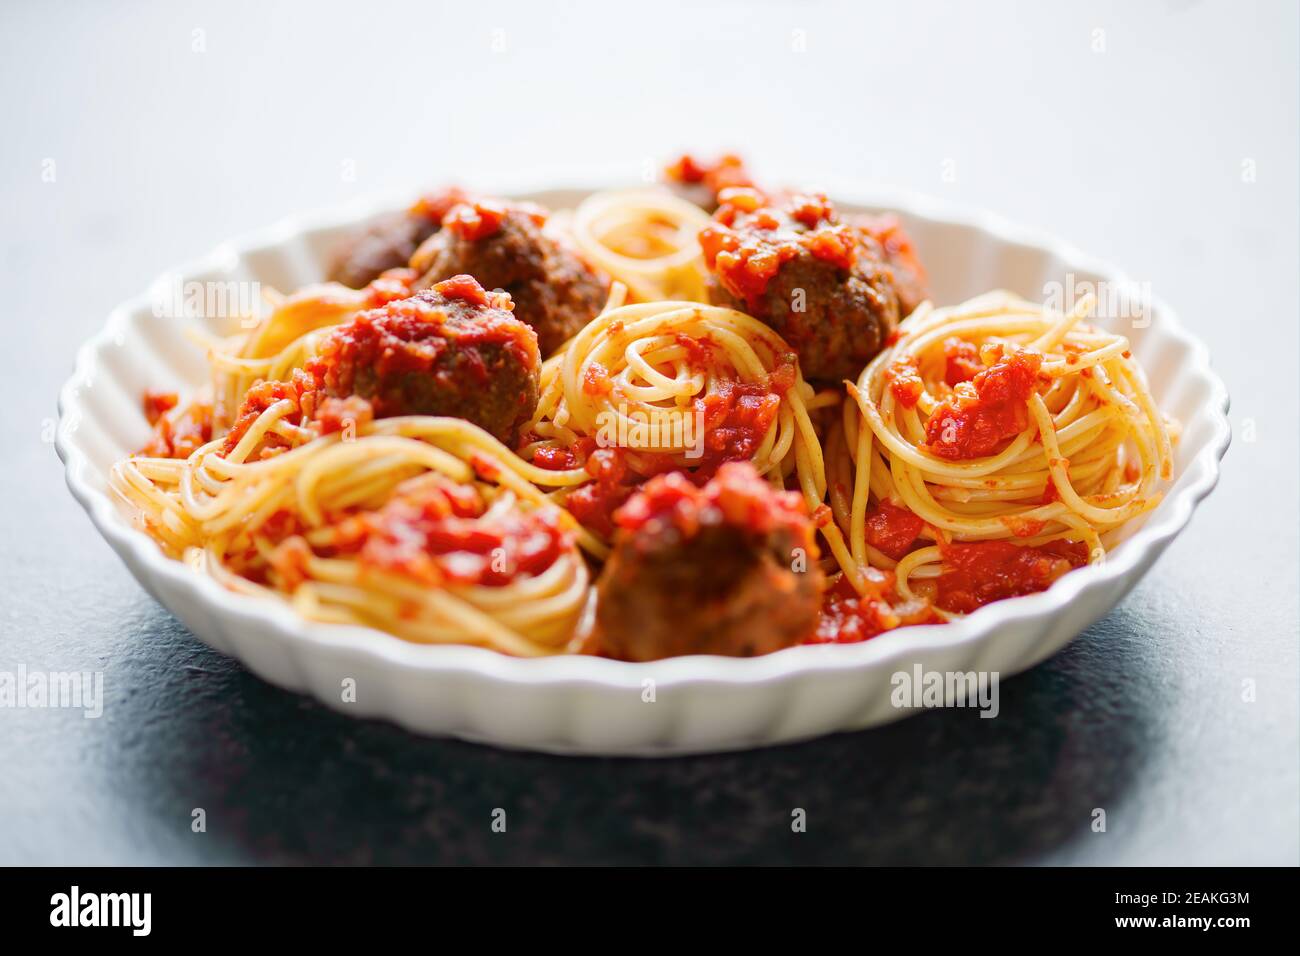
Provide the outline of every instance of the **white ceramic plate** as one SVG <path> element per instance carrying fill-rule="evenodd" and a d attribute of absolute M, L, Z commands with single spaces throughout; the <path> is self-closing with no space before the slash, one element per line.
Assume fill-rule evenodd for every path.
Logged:
<path fill-rule="evenodd" d="M 114 309 L 104 329 L 80 349 L 74 375 L 61 390 L 57 441 L 69 488 L 145 589 L 207 643 L 281 688 L 310 693 L 335 709 L 357 716 L 386 718 L 417 732 L 559 753 L 661 755 L 749 748 L 886 723 L 912 712 L 890 703 L 891 675 L 919 664 L 927 671 L 997 671 L 1003 678 L 1038 664 L 1116 606 L 1187 523 L 1197 503 L 1213 489 L 1230 437 L 1227 390 L 1210 368 L 1206 348 L 1180 326 L 1169 307 L 1153 300 L 1145 327 L 1125 327 L 1160 405 L 1184 423 L 1173 482 L 1162 504 L 1099 565 L 1070 573 L 1044 593 L 995 603 L 954 624 L 899 629 L 857 645 L 801 646 L 751 660 L 700 655 L 638 665 L 585 657 L 516 659 L 470 646 L 417 646 L 376 631 L 307 622 L 276 601 L 235 596 L 182 563 L 167 560 L 106 492 L 110 465 L 142 444 L 149 433 L 139 402 L 145 388 L 190 390 L 205 379 L 203 356 L 185 335 L 183 322 L 155 316 L 148 293 Z M 1028 232 L 989 215 L 954 210 L 931 199 L 830 185 L 842 209 L 894 209 L 903 216 L 929 270 L 934 301 L 945 305 L 1000 287 L 1040 301 L 1047 282 L 1103 280 L 1123 288 L 1124 275 L 1057 240 Z M 224 245 L 207 258 L 168 275 L 187 281 L 255 280 L 285 291 L 322 278 L 326 258 L 341 235 L 395 202 L 353 207 L 331 216 L 285 221 L 258 235 Z M 574 206 L 591 187 L 512 192 L 557 209 Z M 356 702 L 343 703 L 341 689 L 346 678 L 356 680 Z"/>

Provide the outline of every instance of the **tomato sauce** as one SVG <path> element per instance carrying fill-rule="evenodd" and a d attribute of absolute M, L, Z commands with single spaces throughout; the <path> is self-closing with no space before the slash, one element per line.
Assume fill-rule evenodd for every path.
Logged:
<path fill-rule="evenodd" d="M 484 199 L 480 200 L 467 200 L 451 206 L 442 218 L 442 227 L 460 238 L 473 242 L 489 238 L 500 232 L 506 219 L 512 214 L 524 214 L 539 228 L 548 218 L 546 211 L 536 204 L 524 202 L 514 203 L 498 200 Z"/>
<path fill-rule="evenodd" d="M 415 271 L 407 268 L 388 269 L 367 285 L 366 290 L 369 294 L 369 307 L 378 308 L 390 302 L 410 297 L 413 293 L 413 287 L 419 277 Z"/>
<path fill-rule="evenodd" d="M 609 538 L 614 532 L 614 514 L 628 499 L 636 489 L 628 469 L 624 450 L 619 448 L 598 448 L 594 439 L 586 438 L 580 441 L 573 451 L 582 456 L 582 464 L 593 480 L 575 489 L 565 500 L 565 506 L 583 526 L 604 537 Z M 577 461 L 565 467 L 576 467 Z"/>
<path fill-rule="evenodd" d="M 537 466 L 549 470 L 562 471 L 581 467 L 585 459 L 578 455 L 575 448 L 570 448 L 547 445 L 539 445 L 532 453 L 532 463 Z M 521 445 L 526 445 L 541 441 L 541 437 L 529 432 L 521 438 Z"/>
<path fill-rule="evenodd" d="M 912 548 L 925 526 L 924 521 L 905 507 L 899 507 L 887 501 L 882 501 L 865 516 L 865 538 L 870 545 L 896 561 L 905 556 Z"/>
<path fill-rule="evenodd" d="M 285 418 L 292 420 L 312 417 L 318 397 L 318 387 L 315 379 L 304 370 L 295 370 L 289 382 L 267 381 L 258 382 L 248 389 L 237 412 L 235 420 L 225 438 L 219 453 L 223 456 L 229 455 L 262 413 L 281 401 L 288 400 L 294 402 L 295 410 Z M 287 446 L 287 440 L 274 433 L 267 433 L 263 439 L 264 451 Z"/>
<path fill-rule="evenodd" d="M 421 197 L 411 206 L 409 211 L 411 215 L 423 217 L 439 225 L 453 207 L 471 201 L 469 196 L 461 187 L 451 186 Z"/>
<path fill-rule="evenodd" d="M 612 392 L 613 384 L 608 370 L 598 362 L 593 362 L 585 368 L 583 375 L 582 389 L 585 394 L 596 396 L 608 395 Z"/>
<path fill-rule="evenodd" d="M 710 476 L 726 461 L 751 460 L 779 412 L 781 397 L 773 392 L 767 383 L 724 382 L 718 382 L 715 391 L 695 400 L 695 408 L 700 413 L 704 426 L 703 457 L 698 462 L 691 460 L 693 469 L 705 477 Z"/>
<path fill-rule="evenodd" d="M 489 305 L 489 298 L 487 292 L 472 276 L 461 274 L 437 283 L 432 286 L 433 291 L 450 300 L 461 300 L 473 306 L 485 307 Z"/>
<path fill-rule="evenodd" d="M 736 187 L 752 187 L 754 183 L 741 158 L 733 154 L 725 154 L 713 163 L 701 162 L 687 153 L 665 168 L 665 175 L 669 180 L 687 184 L 702 184 L 715 196 L 724 189 Z"/>
<path fill-rule="evenodd" d="M 751 311 L 760 314 L 765 310 L 762 298 L 771 280 L 785 263 L 803 254 L 828 262 L 840 269 L 850 269 L 856 260 L 859 246 L 852 227 L 839 222 L 832 204 L 822 195 L 792 196 L 782 208 L 772 207 L 767 196 L 751 188 L 729 188 L 722 191 L 714 224 L 701 229 L 699 240 L 706 264 L 730 293 L 745 302 Z"/>
<path fill-rule="evenodd" d="M 905 408 L 914 408 L 926 388 L 914 360 L 909 357 L 896 359 L 886 370 L 886 379 L 889 388 L 897 403 Z"/>
<path fill-rule="evenodd" d="M 692 366 L 697 369 L 710 365 L 714 360 L 714 351 L 717 346 L 708 336 L 698 336 L 682 332 L 678 332 L 673 335 L 675 343 L 686 352 Z"/>
<path fill-rule="evenodd" d="M 1040 385 L 1041 354 L 1021 349 L 975 375 L 969 383 L 959 383 L 953 396 L 937 407 L 926 423 L 926 447 L 935 456 L 948 460 L 965 460 L 993 455 L 1029 424 L 1028 399 Z"/>
<path fill-rule="evenodd" d="M 471 242 L 485 239 L 499 232 L 507 212 L 505 204 L 489 200 L 460 203 L 451 207 L 442 220 L 442 226 L 457 236 Z"/>
<path fill-rule="evenodd" d="M 172 418 L 165 414 L 176 405 L 176 396 L 171 393 L 146 392 L 144 402 L 146 418 L 152 418 L 154 430 L 149 440 L 136 454 L 145 457 L 182 459 L 189 457 L 195 450 L 212 440 L 213 428 L 213 406 L 209 403 L 192 403 Z"/>
<path fill-rule="evenodd" d="M 1086 544 L 1079 542 L 1055 541 L 1039 546 L 1022 546 L 1003 541 L 941 544 L 943 570 L 936 582 L 934 602 L 937 606 L 950 612 L 969 613 L 993 601 L 1043 591 L 1067 572 L 1087 564 L 1088 552 Z"/>
<path fill-rule="evenodd" d="M 950 386 L 955 386 L 962 382 L 969 381 L 984 369 L 979 350 L 974 344 L 959 338 L 953 337 L 944 341 L 943 346 L 945 357 L 945 381 Z"/>
<path fill-rule="evenodd" d="M 174 392 L 163 392 L 151 390 L 146 390 L 143 397 L 143 408 L 146 419 L 151 426 L 155 426 L 162 417 L 178 404 L 178 395 Z"/>
<path fill-rule="evenodd" d="M 650 522 L 663 522 L 674 526 L 687 538 L 694 536 L 701 524 L 711 518 L 710 512 L 715 512 L 728 524 L 742 529 L 756 536 L 768 535 L 780 529 L 789 529 L 801 540 L 808 532 L 807 507 L 798 491 L 777 491 L 746 462 L 730 462 L 722 466 L 714 477 L 701 487 L 681 472 L 672 472 L 651 479 L 615 516 L 617 527 L 636 532 Z"/>
<path fill-rule="evenodd" d="M 942 619 L 924 601 L 899 601 L 894 590 L 894 575 L 889 572 L 866 568 L 869 595 L 861 597 L 844 576 L 824 595 L 816 630 L 804 643 L 859 643 L 900 626 L 941 623 Z"/>
<path fill-rule="evenodd" d="M 614 512 L 624 504 L 642 482 L 654 476 L 677 472 L 697 486 L 703 486 L 728 462 L 751 460 L 778 416 L 782 398 L 797 382 L 796 358 L 791 352 L 760 382 L 716 381 L 712 391 L 695 399 L 693 407 L 703 428 L 701 456 L 681 462 L 678 455 L 629 449 L 600 447 L 592 436 L 581 438 L 566 449 L 543 444 L 532 452 L 532 464 L 551 470 L 568 470 L 584 466 L 594 480 L 571 491 L 564 505 L 585 527 L 607 538 L 615 531 Z M 594 364 L 584 371 L 582 387 L 586 394 L 608 394 L 612 388 L 608 370 Z M 682 335 L 677 341 L 695 357 L 712 358 L 710 343 Z M 537 435 L 524 437 L 523 444 L 539 441 Z"/>
<path fill-rule="evenodd" d="M 354 431 L 370 423 L 374 419 L 373 407 L 369 401 L 358 396 L 349 396 L 345 398 L 328 397 L 321 401 L 315 415 L 315 421 L 320 433 L 325 435 L 343 431 L 350 426 Z"/>
<path fill-rule="evenodd" d="M 377 510 L 347 516 L 338 522 L 334 539 L 325 550 L 332 555 L 356 555 L 363 566 L 396 573 L 433 586 L 450 583 L 496 587 L 508 584 L 521 576 L 534 576 L 548 569 L 573 543 L 573 533 L 561 528 L 554 514 L 548 511 L 507 511 L 486 519 L 487 503 L 476 487 L 458 484 L 433 473 L 400 484 L 390 500 Z"/>

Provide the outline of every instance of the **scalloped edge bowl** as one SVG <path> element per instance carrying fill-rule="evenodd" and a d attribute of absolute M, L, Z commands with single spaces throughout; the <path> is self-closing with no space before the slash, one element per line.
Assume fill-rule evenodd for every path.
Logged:
<path fill-rule="evenodd" d="M 1152 299 L 1146 327 L 1126 330 L 1162 407 L 1183 421 L 1174 479 L 1161 504 L 1112 551 L 1104 565 L 1076 570 L 1041 594 L 999 602 L 948 625 L 898 629 L 858 645 L 800 646 L 750 660 L 697 655 L 638 665 L 588 657 L 517 659 L 475 647 L 414 645 L 374 630 L 309 623 L 275 600 L 238 597 L 182 563 L 167 559 L 106 492 L 110 464 L 144 442 L 148 431 L 138 400 L 145 387 L 189 389 L 203 381 L 203 359 L 177 320 L 156 317 L 148 292 L 113 309 L 104 328 L 80 348 L 74 373 L 60 391 L 56 446 L 72 493 L 142 586 L 201 639 L 276 686 L 311 694 L 333 709 L 360 717 L 385 718 L 413 731 L 552 753 L 653 756 L 744 749 L 885 724 L 915 711 L 890 702 L 891 678 L 899 670 L 1021 672 L 1044 660 L 1117 605 L 1188 522 L 1196 505 L 1214 488 L 1230 438 L 1227 389 L 1210 368 L 1207 348 L 1182 328 L 1169 306 Z M 1049 280 L 1128 282 L 1121 271 L 1084 255 L 1067 243 L 1008 223 L 997 217 L 894 190 L 864 189 L 851 184 L 824 184 L 845 210 L 897 211 L 911 231 L 930 272 L 935 302 L 946 305 L 994 288 L 1007 288 L 1034 300 Z M 404 203 L 394 200 L 351 204 L 330 214 L 285 220 L 155 280 L 255 280 L 286 291 L 321 277 L 330 247 L 350 228 Z M 597 186 L 502 189 L 502 193 L 568 208 Z M 343 702 L 343 680 L 355 680 L 355 702 Z"/>

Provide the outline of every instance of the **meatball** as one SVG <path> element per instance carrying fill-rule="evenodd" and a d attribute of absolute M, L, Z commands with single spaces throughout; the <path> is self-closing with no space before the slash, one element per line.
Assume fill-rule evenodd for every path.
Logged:
<path fill-rule="evenodd" d="M 892 273 L 893 283 L 898 295 L 900 307 L 900 320 L 911 314 L 928 296 L 927 275 L 911 239 L 904 229 L 898 217 L 891 214 L 881 215 L 864 215 L 851 216 L 847 220 L 877 242 Z"/>
<path fill-rule="evenodd" d="M 455 186 L 419 199 L 409 210 L 387 215 L 349 238 L 336 250 L 328 278 L 352 288 L 361 289 L 389 269 L 405 267 L 416 250 L 428 237 L 440 229 L 442 218 L 450 208 L 466 198 L 464 192 Z"/>
<path fill-rule="evenodd" d="M 324 397 L 358 396 L 369 403 L 376 418 L 406 415 L 439 415 L 457 417 L 473 422 L 513 448 L 520 427 L 533 417 L 539 394 L 540 358 L 534 330 L 511 314 L 512 303 L 506 294 L 486 292 L 473 278 L 461 274 L 408 297 L 365 312 L 325 336 L 307 369 Z"/>
<path fill-rule="evenodd" d="M 899 289 L 884 249 L 876 238 L 857 226 L 842 222 L 825 196 L 790 195 L 778 207 L 756 189 L 725 189 L 714 223 L 701 231 L 700 242 L 710 274 L 710 301 L 749 313 L 769 325 L 798 353 L 803 374 L 810 380 L 833 382 L 855 378 L 867 362 L 881 350 L 901 318 Z"/>
<path fill-rule="evenodd" d="M 671 473 L 653 478 L 618 511 L 613 550 L 597 584 L 596 622 L 601 650 L 622 659 L 640 662 L 687 654 L 750 656 L 768 653 L 800 642 L 815 631 L 824 583 L 818 564 L 813 525 L 798 494 L 774 489 L 748 462 L 725 463 L 707 484 L 698 489 L 683 473 Z"/>
<path fill-rule="evenodd" d="M 460 273 L 472 275 L 485 287 L 508 291 L 515 304 L 515 315 L 536 330 L 543 356 L 551 354 L 600 312 L 608 293 L 608 280 L 586 265 L 572 249 L 543 229 L 548 214 L 536 205 L 486 200 L 454 206 L 443 219 L 443 228 L 420 247 L 410 265 L 423 274 L 419 286 L 426 286 Z"/>

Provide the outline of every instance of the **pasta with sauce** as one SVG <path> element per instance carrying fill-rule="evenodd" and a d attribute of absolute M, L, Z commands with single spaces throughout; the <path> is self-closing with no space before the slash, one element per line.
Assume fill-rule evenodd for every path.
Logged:
<path fill-rule="evenodd" d="M 283 601 L 309 620 L 377 628 L 414 643 L 470 643 L 521 657 L 577 652 L 643 661 L 692 652 L 750 656 L 801 643 L 857 642 L 902 625 L 937 624 L 992 602 L 1042 590 L 1073 569 L 1103 560 L 1113 534 L 1154 507 L 1171 472 L 1177 425 L 1159 412 L 1125 338 L 1089 325 L 1089 300 L 1063 315 L 1000 291 L 942 309 L 924 300 L 925 270 L 901 223 L 887 216 L 842 216 L 823 194 L 760 188 L 735 156 L 704 164 L 687 157 L 670 166 L 666 188 L 593 194 L 571 212 L 442 190 L 358 234 L 336 259 L 331 281 L 273 297 L 254 326 L 206 339 L 211 381 L 187 402 L 150 392 L 144 406 L 155 433 L 140 452 L 115 466 L 110 484 L 161 548 L 239 594 Z"/>

